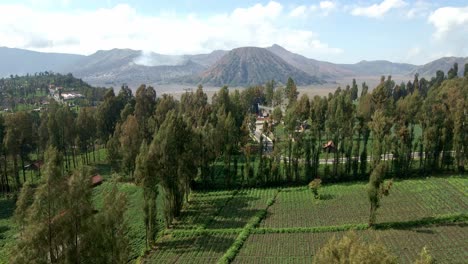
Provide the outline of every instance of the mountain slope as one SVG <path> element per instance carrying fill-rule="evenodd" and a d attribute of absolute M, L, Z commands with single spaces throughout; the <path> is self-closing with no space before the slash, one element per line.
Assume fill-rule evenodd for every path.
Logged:
<path fill-rule="evenodd" d="M 353 75 L 352 70 L 346 68 L 339 65 L 328 62 L 320 61 L 312 59 L 307 58 L 299 54 L 293 53 L 278 45 L 274 44 L 273 46 L 266 48 L 270 51 L 280 57 L 288 63 L 297 68 L 309 74 L 309 75 L 318 76 L 322 78 L 331 79 L 344 76 Z"/>
<path fill-rule="evenodd" d="M 418 67 L 416 65 L 401 63 L 395 63 L 388 61 L 383 60 L 369 61 L 364 61 L 354 64 L 340 64 L 340 66 L 351 71 L 358 76 L 364 76 L 387 75 L 402 75 L 407 74 Z"/>
<path fill-rule="evenodd" d="M 6 77 L 10 75 L 18 75 L 33 74 L 37 72 L 51 71 L 56 72 L 64 72 L 63 69 L 67 68 L 86 56 L 81 55 L 54 53 L 45 53 L 13 48 L 0 47 L 0 77 Z"/>
<path fill-rule="evenodd" d="M 321 83 L 320 79 L 294 67 L 276 55 L 266 49 L 254 47 L 245 47 L 234 49 L 221 58 L 218 62 L 209 69 L 200 75 L 200 82 L 219 86 L 221 85 L 240 86 L 244 86 L 262 84 L 273 79 L 282 83 L 286 83 L 288 77 L 292 77 L 298 85 L 304 85 L 316 83 Z"/>
<path fill-rule="evenodd" d="M 169 83 L 175 78 L 197 74 L 206 69 L 206 68 L 182 56 L 176 56 L 151 53 L 147 54 L 137 50 L 123 49 L 114 49 L 107 51 L 99 51 L 80 60 L 71 71 L 77 76 L 95 85 L 120 85 L 124 83 L 131 85 L 138 85 L 142 83 L 154 84 Z"/>
<path fill-rule="evenodd" d="M 468 57 L 463 58 L 461 57 L 444 57 L 418 67 L 410 72 L 410 75 L 418 74 L 423 77 L 431 77 L 435 76 L 438 70 L 442 70 L 445 74 L 453 67 L 454 63 L 458 63 L 458 76 L 463 76 L 464 65 L 468 63 Z"/>

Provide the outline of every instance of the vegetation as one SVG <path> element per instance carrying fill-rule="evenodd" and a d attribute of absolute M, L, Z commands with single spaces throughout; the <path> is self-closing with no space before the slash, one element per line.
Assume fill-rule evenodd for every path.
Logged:
<path fill-rule="evenodd" d="M 318 264 L 331 263 L 385 263 L 389 264 L 393 263 L 397 263 L 396 257 L 389 253 L 385 247 L 377 243 L 366 243 L 360 240 L 358 236 L 354 233 L 348 233 L 340 239 L 333 237 L 318 251 L 314 258 L 314 263 Z"/>
<path fill-rule="evenodd" d="M 468 162 L 466 112 L 468 77 L 457 77 L 455 65 L 446 77 L 441 71 L 430 81 L 415 75 L 414 81 L 397 85 L 390 76 L 382 78 L 380 84 L 371 91 L 363 83 L 360 98 L 356 81 L 345 89 L 339 88 L 327 97 L 299 97 L 294 79 L 289 78 L 285 87 L 276 87 L 276 82 L 270 80 L 266 85 L 231 91 L 224 86 L 209 100 L 200 85 L 196 91 L 183 94 L 179 101 L 168 95 L 158 97 L 153 87 L 141 85 L 134 94 L 124 85 L 119 91 L 95 89 L 69 75 L 41 74 L 35 76 L 13 77 L 0 80 L 0 91 L 13 110 L 0 114 L 0 191 L 2 195 L 2 213 L 8 220 L 0 219 L 0 250 L 2 262 L 21 263 L 88 263 L 92 258 L 104 263 L 120 263 L 137 260 L 176 261 L 165 256 L 162 247 L 173 257 L 177 250 L 165 245 L 190 243 L 192 251 L 202 247 L 196 240 L 207 240 L 207 251 L 215 248 L 216 254 L 208 254 L 198 259 L 228 263 L 243 260 L 253 237 L 292 234 L 331 234 L 351 230 L 374 234 L 390 234 L 398 229 L 403 233 L 412 228 L 444 228 L 466 232 L 462 227 L 452 225 L 467 222 L 467 182 L 463 175 Z M 85 99 L 72 105 L 55 98 L 38 111 L 20 110 L 15 106 L 21 97 L 46 99 L 49 85 L 64 85 L 63 90 L 88 92 Z M 257 120 L 258 104 L 273 106 L 273 121 Z M 384 183 L 386 178 L 395 178 L 394 183 Z M 190 254 L 181 251 L 181 256 L 191 258 Z M 343 246 L 352 247 L 354 242 L 348 241 Z M 382 199 L 388 193 L 392 185 L 392 195 Z M 22 102 L 32 107 L 35 102 Z M 423 245 L 411 251 L 419 252 Z"/>

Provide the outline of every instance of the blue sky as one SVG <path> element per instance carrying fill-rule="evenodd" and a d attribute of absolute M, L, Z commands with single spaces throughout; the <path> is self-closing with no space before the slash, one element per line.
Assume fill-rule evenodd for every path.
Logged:
<path fill-rule="evenodd" d="M 206 53 L 216 49 L 230 49 L 242 46 L 255 46 L 266 47 L 276 43 L 291 51 L 316 59 L 340 63 L 353 63 L 363 60 L 383 59 L 398 62 L 422 64 L 443 56 L 468 56 L 468 5 L 467 1 L 389 0 L 362 0 L 354 2 L 333 0 L 317 1 L 306 0 L 274 1 L 246 0 L 227 1 L 213 0 L 184 0 L 162 1 L 140 0 L 135 1 L 55 0 L 0 0 L 0 46 L 22 48 L 40 51 L 90 54 L 102 49 L 129 48 L 168 54 L 185 54 Z"/>

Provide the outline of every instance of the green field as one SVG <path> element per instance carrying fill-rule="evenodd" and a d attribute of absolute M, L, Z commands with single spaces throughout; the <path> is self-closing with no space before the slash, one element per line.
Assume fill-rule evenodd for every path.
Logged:
<path fill-rule="evenodd" d="M 10 255 L 10 249 L 13 247 L 16 233 L 17 233 L 17 228 L 13 221 L 12 217 L 14 209 L 14 204 L 13 200 L 4 198 L 5 197 L 0 197 L 0 263 L 7 263 Z"/>
<path fill-rule="evenodd" d="M 379 241 L 398 257 L 401 263 L 411 263 L 425 245 L 438 263 L 461 263 L 468 258 L 468 227 L 468 177 L 434 177 L 400 181 L 395 182 L 390 195 L 382 199 L 382 206 L 378 212 L 378 230 L 367 230 L 368 206 L 365 183 L 350 183 L 326 185 L 320 189 L 321 199 L 315 200 L 310 190 L 304 187 L 272 188 L 257 188 L 203 192 L 193 192 L 190 197 L 190 201 L 184 208 L 180 217 L 173 224 L 171 229 L 165 230 L 150 254 L 140 259 L 145 263 L 215 263 L 230 254 L 233 258 L 233 263 L 310 263 L 315 253 L 332 235 L 341 236 L 350 229 L 355 229 L 358 235 L 367 241 Z M 136 261 L 145 251 L 145 232 L 142 209 L 142 192 L 140 188 L 130 183 L 117 183 L 119 190 L 126 193 L 128 200 L 128 210 L 125 216 L 129 229 L 127 236 L 130 238 L 131 258 Z M 10 249 L 14 243 L 17 229 L 12 220 L 14 205 L 11 199 L 0 198 L 0 263 L 8 263 Z M 102 197 L 113 187 L 107 167 L 97 167 L 107 181 L 94 189 L 94 201 L 98 209 L 102 204 Z"/>
<path fill-rule="evenodd" d="M 374 230 L 356 231 L 359 237 L 369 241 L 378 241 L 384 245 L 399 258 L 399 263 L 410 263 L 414 261 L 423 247 L 426 246 L 430 253 L 437 261 L 437 263 L 465 263 L 468 258 L 468 253 L 466 249 L 468 248 L 468 229 L 464 223 L 459 225 L 451 225 L 422 227 L 402 230 L 397 229 L 393 230 Z M 341 237 L 345 232 L 339 232 L 307 233 L 286 233 L 264 234 L 254 234 L 249 237 L 233 263 L 312 263 L 313 257 L 323 244 L 329 239 L 334 236 Z"/>
<path fill-rule="evenodd" d="M 204 192 L 196 192 L 191 195 L 191 202 L 183 211 L 182 216 L 173 229 L 167 230 L 150 255 L 145 258 L 145 263 L 215 263 L 235 251 L 232 263 L 311 263 L 315 253 L 332 235 L 341 236 L 350 229 L 355 229 L 359 236 L 368 241 L 379 241 L 398 257 L 400 263 L 409 263 L 413 261 L 424 246 L 439 263 L 461 263 L 468 258 L 467 222 L 468 218 L 468 179 L 454 176 L 449 178 L 435 177 L 395 182 L 390 195 L 383 198 L 382 206 L 378 214 L 378 226 L 376 230 L 367 228 L 368 211 L 369 207 L 366 194 L 366 183 L 359 183 L 326 185 L 320 191 L 322 200 L 315 200 L 311 191 L 304 187 L 297 187 L 277 189 L 251 189 L 232 191 Z"/>

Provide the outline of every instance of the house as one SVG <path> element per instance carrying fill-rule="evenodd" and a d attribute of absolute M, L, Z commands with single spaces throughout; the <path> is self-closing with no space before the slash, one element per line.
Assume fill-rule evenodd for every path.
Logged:
<path fill-rule="evenodd" d="M 97 174 L 93 176 L 92 177 L 92 186 L 95 187 L 103 183 L 103 179 L 101 175 Z"/>
<path fill-rule="evenodd" d="M 325 144 L 323 145 L 323 149 L 329 152 L 332 152 L 336 150 L 336 148 L 334 142 L 330 140 L 331 141 L 329 141 Z"/>
<path fill-rule="evenodd" d="M 42 160 L 39 160 L 35 161 L 25 166 L 24 167 L 25 170 L 29 170 L 40 171 L 40 170 L 44 164 Z"/>

